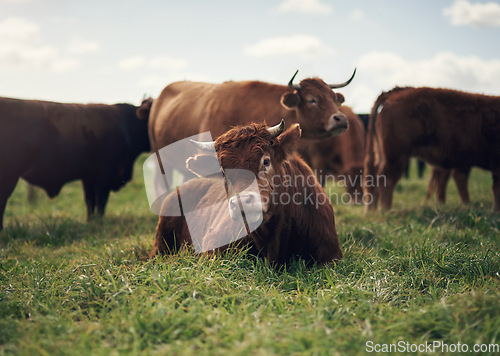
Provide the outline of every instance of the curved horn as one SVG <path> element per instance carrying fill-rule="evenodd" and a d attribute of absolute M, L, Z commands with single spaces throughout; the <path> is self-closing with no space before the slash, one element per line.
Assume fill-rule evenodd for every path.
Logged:
<path fill-rule="evenodd" d="M 214 152 L 215 150 L 215 142 L 201 142 L 190 139 L 190 142 L 196 147 L 201 150 L 206 151 Z"/>
<path fill-rule="evenodd" d="M 353 79 L 356 73 L 356 68 L 355 68 L 353 73 L 350 79 L 349 79 L 345 82 L 338 84 L 329 84 L 330 88 L 332 89 L 341 88 L 347 86 Z"/>
<path fill-rule="evenodd" d="M 289 82 L 287 86 L 291 89 L 294 90 L 292 89 L 297 89 L 297 90 L 301 88 L 299 84 L 295 84 L 294 86 L 293 81 L 296 76 L 298 72 L 298 70 L 297 69 L 295 73 L 292 77 Z"/>
<path fill-rule="evenodd" d="M 283 118 L 279 124 L 272 127 L 269 127 L 268 130 L 269 132 L 272 136 L 274 138 L 278 137 L 283 131 L 285 126 L 285 120 L 284 122 Z"/>

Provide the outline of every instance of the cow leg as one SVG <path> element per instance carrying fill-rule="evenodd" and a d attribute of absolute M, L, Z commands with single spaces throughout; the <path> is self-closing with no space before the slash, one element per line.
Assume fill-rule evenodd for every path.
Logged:
<path fill-rule="evenodd" d="M 377 175 L 377 184 L 380 196 L 379 197 L 382 209 L 387 210 L 391 208 L 392 204 L 394 190 L 398 181 L 403 175 L 405 167 L 408 157 L 402 157 L 391 160 L 385 160 L 381 166 L 378 174 Z"/>
<path fill-rule="evenodd" d="M 450 170 L 446 170 L 435 167 L 432 167 L 431 174 L 428 184 L 426 199 L 431 198 L 432 194 L 436 191 L 436 199 L 438 203 L 444 204 L 446 199 L 446 193 L 447 183 L 449 179 L 450 174 Z"/>
<path fill-rule="evenodd" d="M 496 170 L 498 171 L 492 173 L 493 181 L 493 185 L 492 189 L 493 191 L 493 207 L 492 207 L 494 211 L 500 211 L 500 170 Z"/>
<path fill-rule="evenodd" d="M 469 205 L 470 201 L 468 189 L 468 181 L 470 173 L 470 168 L 465 168 L 463 169 L 454 169 L 452 173 L 453 178 L 455 182 L 460 199 L 463 205 Z"/>
<path fill-rule="evenodd" d="M 109 198 L 110 190 L 109 188 L 101 186 L 99 186 L 97 190 L 96 197 L 97 203 L 96 201 L 97 207 L 97 212 L 98 216 L 103 217 L 105 213 L 105 210 L 108 199 Z"/>
<path fill-rule="evenodd" d="M 425 162 L 419 159 L 417 161 L 418 177 L 419 179 L 423 178 L 423 176 L 425 169 L 426 165 Z"/>
<path fill-rule="evenodd" d="M 446 200 L 446 194 L 447 186 L 449 179 L 451 171 L 449 170 L 435 169 L 436 177 L 435 185 L 437 202 L 441 204 L 444 204 Z"/>
<path fill-rule="evenodd" d="M 376 179 L 375 173 L 379 168 L 373 163 L 373 158 L 370 159 L 367 154 L 365 158 L 364 166 L 362 176 L 362 183 L 363 193 L 362 200 L 365 205 L 366 211 L 371 211 L 376 210 L 378 201 L 378 189 L 375 183 Z"/>
<path fill-rule="evenodd" d="M 190 240 L 190 237 L 186 219 L 184 216 L 175 216 L 179 208 L 180 204 L 179 192 L 176 194 L 169 194 L 162 203 L 159 220 L 156 229 L 156 234 L 153 248 L 150 253 L 151 258 L 158 254 L 171 254 L 178 251 L 183 244 L 189 244 Z"/>
<path fill-rule="evenodd" d="M 83 180 L 82 182 L 84 190 L 85 201 L 87 210 L 87 221 L 90 221 L 94 215 L 96 204 L 96 193 L 95 184 L 92 182 L 87 180 Z"/>
<path fill-rule="evenodd" d="M 0 191 L 0 232 L 3 228 L 3 217 L 8 199 L 14 190 L 18 180 L 18 177 L 6 177 L 0 176 L 1 180 Z"/>
<path fill-rule="evenodd" d="M 437 175 L 436 168 L 434 167 L 432 167 L 431 174 L 428 183 L 427 191 L 426 196 L 426 200 L 430 199 L 436 189 L 436 173 Z"/>
<path fill-rule="evenodd" d="M 156 231 L 154 246 L 150 253 L 150 258 L 152 258 L 156 255 L 161 254 L 161 255 L 172 254 L 178 251 L 182 246 L 182 245 L 187 243 L 185 236 L 188 230 L 186 220 L 184 216 L 160 216 Z"/>
<path fill-rule="evenodd" d="M 411 164 L 410 159 L 409 159 L 406 164 L 404 170 L 404 177 L 407 179 L 409 179 L 410 175 L 410 166 Z"/>

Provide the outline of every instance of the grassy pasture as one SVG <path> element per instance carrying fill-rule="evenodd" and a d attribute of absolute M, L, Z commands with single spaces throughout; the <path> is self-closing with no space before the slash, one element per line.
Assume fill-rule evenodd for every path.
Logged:
<path fill-rule="evenodd" d="M 448 185 L 448 203 L 443 207 L 424 201 L 429 171 L 423 180 L 418 180 L 414 171 L 410 180 L 402 180 L 397 188 L 393 211 L 365 215 L 363 207 L 335 205 L 336 224 L 345 258 L 335 266 L 306 268 L 300 260 L 279 272 L 264 262 L 240 252 L 217 258 L 200 257 L 189 251 L 167 258 L 145 259 L 152 244 L 157 217 L 149 211 L 142 182 L 142 157 L 137 162 L 133 182 L 110 197 L 105 220 L 86 223 L 81 183 L 68 184 L 52 202 L 41 193 L 35 205 L 27 204 L 25 183 L 20 181 L 8 204 L 4 221 L 5 229 L 0 234 L 0 354 L 41 355 L 73 354 L 92 355 L 126 354 L 215 355 L 355 355 L 382 348 L 384 344 L 397 344 L 404 355 L 424 343 L 443 342 L 449 348 L 459 343 L 472 351 L 475 344 L 500 344 L 500 289 L 499 279 L 500 215 L 491 213 L 491 175 L 487 172 L 473 169 L 469 186 L 472 202 L 470 207 L 461 207 L 453 184 Z M 482 354 L 496 354 L 491 348 Z M 332 192 L 343 193 L 337 187 Z"/>

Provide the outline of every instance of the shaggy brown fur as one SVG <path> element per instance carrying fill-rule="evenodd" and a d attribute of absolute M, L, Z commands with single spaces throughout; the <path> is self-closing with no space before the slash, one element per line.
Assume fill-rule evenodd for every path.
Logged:
<path fill-rule="evenodd" d="M 309 167 L 295 152 L 301 132 L 298 124 L 293 126 L 276 138 L 271 137 L 264 124 L 252 124 L 245 127 L 237 127 L 220 136 L 215 142 L 219 161 L 224 170 L 231 169 L 249 169 L 257 178 L 262 198 L 269 202 L 264 212 L 264 220 L 260 227 L 239 243 L 250 243 L 253 250 L 278 265 L 285 264 L 294 256 L 322 264 L 341 259 L 342 256 L 335 227 L 333 208 L 328 198 Z M 192 243 L 184 217 L 161 216 L 157 227 L 155 243 L 151 256 L 161 253 L 170 253 Z M 194 179 L 186 183 L 190 201 L 223 201 L 226 192 L 220 178 L 211 177 Z M 210 229 L 221 226 L 233 233 L 229 213 L 218 216 L 208 216 L 205 223 L 196 228 L 204 229 L 204 246 L 217 246 L 217 232 Z M 278 197 L 291 197 L 295 195 L 314 196 L 310 201 L 285 204 Z M 162 206 L 163 212 L 168 212 L 170 204 L 176 204 L 178 200 L 177 192 L 168 195 Z M 262 167 L 261 161 L 264 154 L 270 157 L 269 171 Z M 286 178 L 293 182 L 303 182 L 303 184 L 286 184 Z M 188 160 L 188 166 L 202 158 L 198 157 L 195 161 Z M 222 251 L 229 246 L 225 245 L 215 251 Z M 322 197 L 321 204 L 317 202 L 318 197 Z M 273 195 L 279 199 L 271 199 Z"/>
<path fill-rule="evenodd" d="M 375 103 L 371 113 L 365 158 L 364 183 L 365 194 L 373 196 L 374 200 L 367 208 L 375 209 L 379 198 L 383 209 L 389 209 L 392 204 L 393 191 L 404 170 L 405 165 L 409 158 L 415 156 L 434 166 L 444 169 L 458 169 L 463 170 L 475 166 L 492 171 L 493 180 L 493 210 L 500 210 L 500 97 L 475 94 L 445 89 L 425 88 L 399 88 L 381 95 Z M 386 178 L 383 186 L 368 185 L 374 176 Z"/>

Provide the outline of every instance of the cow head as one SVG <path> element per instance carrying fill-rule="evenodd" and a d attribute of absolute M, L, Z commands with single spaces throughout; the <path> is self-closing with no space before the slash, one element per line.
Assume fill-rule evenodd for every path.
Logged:
<path fill-rule="evenodd" d="M 311 78 L 302 80 L 299 84 L 292 84 L 298 70 L 287 85 L 291 91 L 283 94 L 281 100 L 282 106 L 289 110 L 295 110 L 297 119 L 300 124 L 303 131 L 303 138 L 325 138 L 337 135 L 345 131 L 348 126 L 347 118 L 343 113 L 339 111 L 339 107 L 345 100 L 342 94 L 333 92 L 332 89 L 344 87 L 348 85 L 355 76 L 356 71 L 355 69 L 350 79 L 343 83 L 337 84 L 328 84 L 318 78 Z"/>
<path fill-rule="evenodd" d="M 272 194 L 277 187 L 274 178 L 283 176 L 283 166 L 288 157 L 295 153 L 301 131 L 299 124 L 292 125 L 288 130 L 284 131 L 285 121 L 271 128 L 264 124 L 254 124 L 236 127 L 218 137 L 215 142 L 192 142 L 202 150 L 215 149 L 218 157 L 214 157 L 210 155 L 199 155 L 187 160 L 187 168 L 197 175 L 204 175 L 203 168 L 209 166 L 208 161 L 217 159 L 224 172 L 232 172 L 225 175 L 229 200 L 228 207 L 231 217 L 238 217 L 242 210 L 249 222 L 263 216 L 263 222 L 267 221 L 273 214 Z M 256 178 L 259 192 L 254 189 L 247 189 Z"/>

